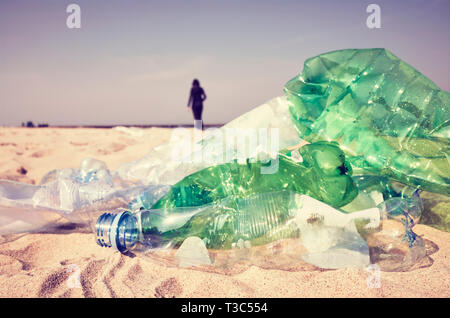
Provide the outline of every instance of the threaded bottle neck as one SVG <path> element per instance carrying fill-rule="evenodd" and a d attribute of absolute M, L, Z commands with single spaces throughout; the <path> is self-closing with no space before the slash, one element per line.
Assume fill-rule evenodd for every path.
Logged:
<path fill-rule="evenodd" d="M 123 253 L 133 248 L 136 243 L 137 243 L 139 234 L 138 227 L 138 221 L 136 216 L 127 211 L 118 214 L 104 213 L 99 217 L 95 226 L 96 238 L 97 244 L 103 247 L 111 247 Z"/>

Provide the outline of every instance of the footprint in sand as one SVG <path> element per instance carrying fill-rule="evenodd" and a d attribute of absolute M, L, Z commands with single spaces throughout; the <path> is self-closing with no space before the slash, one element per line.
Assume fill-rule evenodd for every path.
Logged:
<path fill-rule="evenodd" d="M 0 143 L 0 146 L 3 147 L 10 146 L 17 147 L 17 144 L 16 143 L 8 142 L 2 142 L 4 143 Z"/>
<path fill-rule="evenodd" d="M 50 154 L 51 151 L 49 150 L 40 150 L 38 151 L 37 151 L 31 154 L 31 157 L 36 158 L 40 158 Z"/>
<path fill-rule="evenodd" d="M 55 293 L 59 288 L 59 287 L 63 288 L 62 284 L 65 284 L 68 278 L 70 273 L 65 269 L 62 269 L 52 273 L 45 278 L 41 285 L 38 293 L 38 297 L 50 297 L 55 294 Z"/>
<path fill-rule="evenodd" d="M 154 296 L 158 298 L 174 298 L 180 295 L 181 295 L 182 291 L 183 291 L 182 287 L 176 278 L 172 277 L 162 282 L 159 286 L 155 288 L 155 292 Z"/>
<path fill-rule="evenodd" d="M 87 265 L 81 273 L 80 281 L 83 292 L 83 296 L 87 298 L 92 298 L 96 297 L 93 283 L 95 282 L 100 275 L 105 261 L 103 260 L 91 260 Z"/>
<path fill-rule="evenodd" d="M 16 274 L 22 271 L 24 266 L 21 262 L 11 256 L 0 254 L 0 275 L 11 275 Z"/>
<path fill-rule="evenodd" d="M 86 146 L 89 144 L 86 142 L 76 142 L 70 141 L 70 144 L 76 146 Z"/>
<path fill-rule="evenodd" d="M 39 245 L 36 243 L 32 243 L 20 249 L 14 249 L 10 250 L 8 249 L 4 249 L 1 251 L 1 255 L 7 256 L 17 261 L 21 264 L 21 270 L 27 271 L 33 269 L 36 258 L 36 256 L 39 252 Z"/>
<path fill-rule="evenodd" d="M 98 149 L 97 152 L 100 154 L 104 155 L 108 155 L 112 153 L 121 151 L 127 147 L 127 145 L 120 143 L 112 142 L 114 143 L 110 143 L 107 147 Z"/>
<path fill-rule="evenodd" d="M 144 272 L 142 268 L 139 264 L 136 264 L 130 268 L 127 275 L 128 280 L 132 282 L 135 282 L 142 278 L 142 274 L 144 274 Z"/>

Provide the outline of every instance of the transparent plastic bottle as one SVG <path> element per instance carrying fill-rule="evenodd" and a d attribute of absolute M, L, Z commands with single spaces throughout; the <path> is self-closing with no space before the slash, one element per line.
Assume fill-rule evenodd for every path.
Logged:
<path fill-rule="evenodd" d="M 6 235 L 47 230 L 51 230 L 62 217 L 67 220 L 80 225 L 93 226 L 98 216 L 106 210 L 110 211 L 119 208 L 126 208 L 128 203 L 142 193 L 146 194 L 146 203 L 153 203 L 162 196 L 171 188 L 167 185 L 141 185 L 127 184 L 124 180 L 114 179 L 104 162 L 90 158 L 86 158 L 81 163 L 80 168 L 67 168 L 48 172 L 43 178 L 39 185 L 33 185 L 7 180 L 0 180 L 0 235 Z"/>
<path fill-rule="evenodd" d="M 393 198 L 383 202 L 377 207 L 351 213 L 343 212 L 308 196 L 288 191 L 262 193 L 246 198 L 228 198 L 215 203 L 196 207 L 170 208 L 139 211 L 135 213 L 124 211 L 118 214 L 105 213 L 98 219 L 95 230 L 97 242 L 100 246 L 113 248 L 123 253 L 130 251 L 143 252 L 160 249 L 178 249 L 187 238 L 195 237 L 200 238 L 207 249 L 222 250 L 232 249 L 239 245 L 247 247 L 259 246 L 283 239 L 301 239 L 306 250 L 300 253 L 314 255 L 313 264 L 326 268 L 330 258 L 327 254 L 331 252 L 342 257 L 355 253 L 365 258 L 366 266 L 369 261 L 369 249 L 364 239 L 381 230 L 383 222 L 387 220 L 396 222 L 404 230 L 401 237 L 392 237 L 393 240 L 410 248 L 417 246 L 423 250 L 423 244 L 411 229 L 417 223 L 421 210 L 416 208 L 416 203 L 402 198 Z"/>
<path fill-rule="evenodd" d="M 170 191 L 155 203 L 150 205 L 144 197 L 137 198 L 136 202 L 131 203 L 132 208 L 153 209 L 200 206 L 222 200 L 228 197 L 244 198 L 252 196 L 258 193 L 273 192 L 285 190 L 308 195 L 335 207 L 340 207 L 349 203 L 355 198 L 358 192 L 351 177 L 351 168 L 345 159 L 345 155 L 336 143 L 322 142 L 308 144 L 296 150 L 283 150 L 278 153 L 276 164 L 272 164 L 274 169 L 268 173 L 263 173 L 263 168 L 268 168 L 266 163 L 248 161 L 241 163 L 235 161 L 206 168 L 187 176 L 171 187 Z"/>
<path fill-rule="evenodd" d="M 310 142 L 322 140 L 336 141 L 345 153 L 354 171 L 381 176 L 388 176 L 394 180 L 427 191 L 450 195 L 450 163 L 449 159 L 450 115 L 450 93 L 441 89 L 429 79 L 386 49 L 346 49 L 329 52 L 310 58 L 305 61 L 302 73 L 286 83 L 284 90 L 288 100 L 289 110 L 300 137 Z"/>

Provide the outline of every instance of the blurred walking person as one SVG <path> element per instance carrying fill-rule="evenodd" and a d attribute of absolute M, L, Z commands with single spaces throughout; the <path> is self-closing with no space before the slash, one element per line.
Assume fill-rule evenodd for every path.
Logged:
<path fill-rule="evenodd" d="M 202 118 L 203 106 L 203 102 L 207 97 L 202 87 L 201 87 L 198 79 L 194 79 L 192 83 L 192 87 L 190 91 L 190 94 L 187 107 L 188 112 L 191 106 L 194 118 L 194 126 L 199 129 L 202 129 Z"/>

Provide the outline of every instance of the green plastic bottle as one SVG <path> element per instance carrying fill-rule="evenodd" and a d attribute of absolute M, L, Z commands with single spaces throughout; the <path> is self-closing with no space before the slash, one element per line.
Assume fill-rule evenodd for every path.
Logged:
<path fill-rule="evenodd" d="M 123 252 L 132 248 L 138 242 L 146 248 L 177 247 L 181 245 L 186 238 L 195 236 L 202 239 L 206 247 L 212 249 L 229 249 L 240 241 L 253 246 L 260 245 L 286 238 L 298 238 L 301 234 L 299 223 L 315 223 L 327 226 L 344 226 L 354 217 L 310 197 L 290 191 L 260 193 L 246 198 L 231 197 L 212 203 L 196 207 L 177 207 L 160 209 L 142 210 L 133 214 L 127 211 L 115 215 L 107 213 L 101 216 L 97 223 L 97 240 L 100 245 L 113 247 Z M 380 220 L 379 210 L 375 208 L 370 211 L 361 213 L 355 213 L 355 216 Z M 331 210 L 332 215 L 330 219 L 323 219 Z"/>
<path fill-rule="evenodd" d="M 288 220 L 292 218 L 297 206 L 294 192 L 284 191 L 279 192 L 259 193 L 254 196 L 245 198 L 231 197 L 205 205 L 194 207 L 179 207 L 159 209 L 143 210 L 132 214 L 128 210 L 116 215 L 107 213 L 102 215 L 97 222 L 97 242 L 102 246 L 112 247 L 122 252 L 129 250 L 138 242 L 146 248 L 175 247 L 179 246 L 186 238 L 194 236 L 200 238 L 204 241 L 207 248 L 218 249 L 229 249 L 239 240 L 248 242 L 252 245 L 259 245 L 280 239 L 299 236 L 299 230 L 290 226 Z"/>
<path fill-rule="evenodd" d="M 152 206 L 143 206 L 144 209 L 161 209 L 179 207 L 199 206 L 219 201 L 227 197 L 244 198 L 260 193 L 285 190 L 308 195 L 334 207 L 340 207 L 350 202 L 357 194 L 357 190 L 354 185 L 351 176 L 351 169 L 345 158 L 344 154 L 335 143 L 325 142 L 319 142 L 302 146 L 297 152 L 283 151 L 278 154 L 278 168 L 272 173 L 261 173 L 265 164 L 248 160 L 243 164 L 233 162 L 209 167 L 188 176 L 171 187 L 170 191 Z"/>
<path fill-rule="evenodd" d="M 292 202 L 292 194 L 303 194 L 335 207 L 343 206 L 353 200 L 357 194 L 351 175 L 351 170 L 345 159 L 345 155 L 335 143 L 319 142 L 301 147 L 298 152 L 284 151 L 278 154 L 278 168 L 272 173 L 262 173 L 263 163 L 248 161 L 244 164 L 233 162 L 209 167 L 186 177 L 178 183 L 172 186 L 169 192 L 151 206 L 147 206 L 151 201 L 139 198 L 129 206 L 135 211 L 139 211 L 141 237 L 151 240 L 152 244 L 162 245 L 166 243 L 175 244 L 181 243 L 187 236 L 198 236 L 206 239 L 208 247 L 219 248 L 229 248 L 236 237 L 251 241 L 266 242 L 299 234 L 288 232 L 283 234 L 270 232 L 287 219 Z M 125 238 L 129 237 L 133 241 L 138 234 L 128 228 L 128 221 L 115 217 L 126 235 L 119 236 L 125 239 L 119 246 L 127 246 Z M 275 196 L 268 196 L 263 193 L 286 193 Z M 246 200 L 259 195 L 262 197 L 258 200 Z M 100 224 L 109 223 L 105 219 L 98 222 Z M 108 214 L 103 218 L 109 218 Z"/>
<path fill-rule="evenodd" d="M 222 267 L 240 260 L 243 255 L 247 260 L 259 254 L 246 254 L 253 247 L 263 245 L 259 251 L 265 250 L 275 257 L 273 263 L 277 264 L 277 257 L 281 256 L 267 244 L 281 240 L 290 239 L 294 264 L 301 258 L 309 263 L 324 268 L 339 268 L 349 266 L 367 266 L 370 262 L 369 247 L 377 251 L 381 248 L 383 260 L 389 270 L 411 266 L 420 258 L 424 256 L 426 251 L 422 240 L 412 231 L 421 213 L 416 201 L 399 197 L 392 198 L 372 208 L 346 213 L 308 196 L 290 191 L 260 193 L 245 198 L 231 197 L 198 207 L 179 207 L 163 209 L 142 210 L 135 213 L 127 211 L 117 214 L 106 213 L 99 218 L 96 225 L 97 243 L 104 247 L 111 247 L 123 253 L 129 251 L 146 254 L 165 263 L 183 266 L 195 266 L 205 264 L 212 264 Z M 383 231 L 385 221 L 391 230 Z"/>
<path fill-rule="evenodd" d="M 337 142 L 346 155 L 356 174 L 372 174 L 380 176 L 386 175 L 395 180 L 423 190 L 450 195 L 450 94 L 442 90 L 434 83 L 412 67 L 385 49 L 349 49 L 326 53 L 306 60 L 304 64 L 303 72 L 288 82 L 284 88 L 288 101 L 291 115 L 300 137 L 310 142 L 324 140 Z"/>

